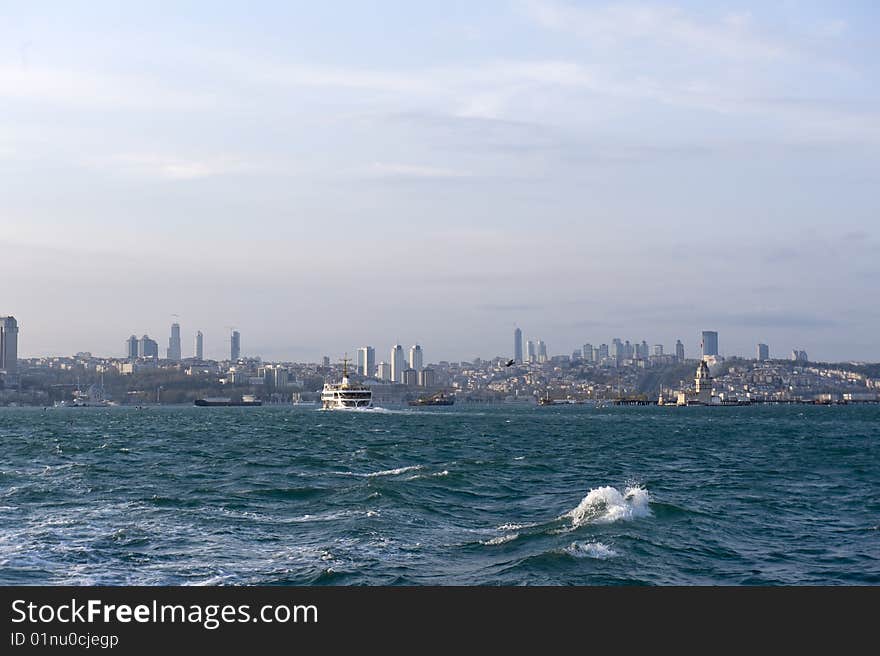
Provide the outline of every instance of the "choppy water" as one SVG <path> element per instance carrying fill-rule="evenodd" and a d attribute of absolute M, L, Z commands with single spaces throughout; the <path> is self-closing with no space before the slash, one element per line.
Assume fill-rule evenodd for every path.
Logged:
<path fill-rule="evenodd" d="M 880 584 L 880 407 L 593 408 L 581 406 L 552 408 L 456 407 L 393 412 L 324 412 L 302 408 L 0 409 L 0 584 Z"/>

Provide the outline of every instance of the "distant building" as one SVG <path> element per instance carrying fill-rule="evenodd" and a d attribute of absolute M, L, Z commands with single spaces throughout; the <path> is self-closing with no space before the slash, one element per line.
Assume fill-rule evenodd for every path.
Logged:
<path fill-rule="evenodd" d="M 679 362 L 684 362 L 685 358 L 685 352 L 683 344 L 680 340 L 676 340 L 675 350 L 675 354 L 676 358 Z"/>
<path fill-rule="evenodd" d="M 757 346 L 757 361 L 766 361 L 770 359 L 769 354 L 769 346 L 760 342 Z"/>
<path fill-rule="evenodd" d="M 436 373 L 433 369 L 429 368 L 423 368 L 418 374 L 418 384 L 423 387 L 432 387 L 436 385 Z"/>
<path fill-rule="evenodd" d="M 387 381 L 392 381 L 391 370 L 391 365 L 383 361 L 378 364 L 377 370 L 377 376 L 380 380 Z"/>
<path fill-rule="evenodd" d="M 131 335 L 126 341 L 126 355 L 127 359 L 132 360 L 139 358 L 139 340 L 135 335 Z"/>
<path fill-rule="evenodd" d="M 401 381 L 404 385 L 411 386 L 416 386 L 418 383 L 418 371 L 412 367 L 404 369 L 401 373 Z"/>
<path fill-rule="evenodd" d="M 357 366 L 359 373 L 366 377 L 370 377 L 374 375 L 375 371 L 375 351 L 373 347 L 369 346 L 365 346 L 357 349 Z"/>
<path fill-rule="evenodd" d="M 792 350 L 791 360 L 798 362 L 808 362 L 808 356 L 806 351 L 802 350 Z"/>
<path fill-rule="evenodd" d="M 423 368 L 423 352 L 421 346 L 416 344 L 410 348 L 409 355 L 409 367 L 417 372 Z"/>
<path fill-rule="evenodd" d="M 159 355 L 159 350 L 158 343 L 145 334 L 140 339 L 138 342 L 138 358 L 153 358 L 158 359 Z"/>
<path fill-rule="evenodd" d="M 171 335 L 169 339 L 169 345 L 166 354 L 167 360 L 180 361 L 182 356 L 181 346 L 180 327 L 178 323 L 173 323 L 171 326 Z"/>
<path fill-rule="evenodd" d="M 537 345 L 537 360 L 539 363 L 548 362 L 548 354 L 547 347 L 546 343 L 541 340 L 538 340 Z"/>
<path fill-rule="evenodd" d="M 594 355 L 594 350 L 593 346 L 589 343 L 585 343 L 582 348 L 582 356 L 584 360 L 588 362 L 592 362 L 595 360 Z"/>
<path fill-rule="evenodd" d="M 701 344 L 703 357 L 710 356 L 719 356 L 718 339 L 718 333 L 715 331 L 702 331 L 702 340 Z"/>
<path fill-rule="evenodd" d="M 610 357 L 610 353 L 609 346 L 603 343 L 598 348 L 597 358 L 593 358 L 597 361 L 601 361 L 606 359 Z"/>
<path fill-rule="evenodd" d="M 712 387 L 712 380 L 707 363 L 701 360 L 696 371 L 695 382 L 695 386 L 696 400 L 700 403 L 707 405 L 711 403 Z"/>
<path fill-rule="evenodd" d="M 662 356 L 664 353 L 664 348 L 662 344 L 655 344 L 654 346 L 653 344 L 652 355 L 655 356 Z"/>
<path fill-rule="evenodd" d="M 13 374 L 17 373 L 18 367 L 18 336 L 19 330 L 16 319 L 11 316 L 0 317 L 0 370 L 8 374 Z"/>
<path fill-rule="evenodd" d="M 238 330 L 233 330 L 231 334 L 230 343 L 230 361 L 237 361 L 241 356 L 241 343 L 240 334 Z"/>
<path fill-rule="evenodd" d="M 516 327 L 514 333 L 514 349 L 513 358 L 516 364 L 521 364 L 523 361 L 523 355 L 522 332 L 520 328 Z"/>
<path fill-rule="evenodd" d="M 404 368 L 404 358 L 401 344 L 397 344 L 391 348 L 391 380 L 396 383 L 402 382 L 402 372 Z"/>
<path fill-rule="evenodd" d="M 326 369 L 330 367 L 330 357 L 328 356 L 323 356 L 322 361 L 322 366 Z"/>
<path fill-rule="evenodd" d="M 197 331 L 195 338 L 194 356 L 196 360 L 201 361 L 204 359 L 204 339 L 202 331 Z"/>
<path fill-rule="evenodd" d="M 526 342 L 526 353 L 527 361 L 531 363 L 536 361 L 536 355 L 535 344 L 531 339 Z"/>
<path fill-rule="evenodd" d="M 624 346 L 622 342 L 619 338 L 613 338 L 611 346 L 607 356 L 617 361 L 618 363 L 625 357 Z"/>
<path fill-rule="evenodd" d="M 267 365 L 259 369 L 258 373 L 263 380 L 265 385 L 276 388 L 280 388 L 287 387 L 289 383 L 289 372 L 286 367 L 279 365 Z"/>

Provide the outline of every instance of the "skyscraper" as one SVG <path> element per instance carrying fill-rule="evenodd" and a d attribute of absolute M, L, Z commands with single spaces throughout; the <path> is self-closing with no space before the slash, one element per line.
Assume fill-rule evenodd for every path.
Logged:
<path fill-rule="evenodd" d="M 230 360 L 235 361 L 239 359 L 241 354 L 240 335 L 239 331 L 233 330 L 231 334 L 230 343 Z"/>
<path fill-rule="evenodd" d="M 204 358 L 204 340 L 202 331 L 197 331 L 195 338 L 194 356 L 198 361 L 202 361 Z"/>
<path fill-rule="evenodd" d="M 419 372 L 418 377 L 419 381 L 419 385 L 423 387 L 433 387 L 436 383 L 436 374 L 434 370 L 429 368 L 424 368 Z"/>
<path fill-rule="evenodd" d="M 138 358 L 153 358 L 158 359 L 159 355 L 159 350 L 158 343 L 150 338 L 147 334 L 144 334 L 138 342 Z"/>
<path fill-rule="evenodd" d="M 389 364 L 383 361 L 378 364 L 377 371 L 377 376 L 380 380 L 387 381 L 391 381 L 391 368 Z"/>
<path fill-rule="evenodd" d="M 521 364 L 523 360 L 522 330 L 517 327 L 514 332 L 514 353 L 513 357 L 516 364 Z"/>
<path fill-rule="evenodd" d="M 760 342 L 757 346 L 757 361 L 764 361 L 769 360 L 769 346 Z"/>
<path fill-rule="evenodd" d="M 10 315 L 5 317 L 0 317 L 0 371 L 4 371 L 8 374 L 14 374 L 17 372 L 18 334 L 19 331 L 16 319 Z"/>
<path fill-rule="evenodd" d="M 138 358 L 138 353 L 139 349 L 138 344 L 138 339 L 135 335 L 131 335 L 126 341 L 126 349 L 127 357 L 130 361 Z"/>
<path fill-rule="evenodd" d="M 375 371 L 375 351 L 373 347 L 369 346 L 365 346 L 357 349 L 357 365 L 359 373 L 366 377 L 369 377 L 373 375 Z"/>
<path fill-rule="evenodd" d="M 582 348 L 582 354 L 584 361 L 589 362 L 594 362 L 593 346 L 589 343 L 585 343 Z"/>
<path fill-rule="evenodd" d="M 680 340 L 676 340 L 675 351 L 676 359 L 680 362 L 684 362 L 685 358 L 685 352 L 683 344 Z"/>
<path fill-rule="evenodd" d="M 181 361 L 181 348 L 180 327 L 178 323 L 173 323 L 171 326 L 171 334 L 167 351 L 166 356 L 168 360 L 177 361 Z"/>
<path fill-rule="evenodd" d="M 715 331 L 702 331 L 702 341 L 701 343 L 703 356 L 719 356 L 718 341 L 718 333 Z"/>
<path fill-rule="evenodd" d="M 653 347 L 653 351 L 652 355 L 657 356 L 662 356 L 664 353 L 664 348 L 662 344 L 655 344 Z"/>
<path fill-rule="evenodd" d="M 528 340 L 526 344 L 526 353 L 527 361 L 531 363 L 536 361 L 536 356 L 535 345 L 532 340 Z"/>
<path fill-rule="evenodd" d="M 548 358 L 547 345 L 542 340 L 538 340 L 537 345 L 537 358 L 538 362 L 547 362 Z"/>
<path fill-rule="evenodd" d="M 410 348 L 409 355 L 409 367 L 417 372 L 423 368 L 423 352 L 421 346 L 416 344 Z"/>
<path fill-rule="evenodd" d="M 391 350 L 391 354 L 390 363 L 391 371 L 390 373 L 392 382 L 397 383 L 402 382 L 402 372 L 404 368 L 404 359 L 402 347 L 400 344 L 396 344 Z"/>

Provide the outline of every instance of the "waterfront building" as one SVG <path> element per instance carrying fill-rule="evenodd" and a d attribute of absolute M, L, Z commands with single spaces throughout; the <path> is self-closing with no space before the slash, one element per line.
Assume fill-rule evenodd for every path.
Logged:
<path fill-rule="evenodd" d="M 719 356 L 718 339 L 718 333 L 715 331 L 702 331 L 702 340 L 701 345 L 703 357 L 710 356 Z"/>
<path fill-rule="evenodd" d="M 416 386 L 418 383 L 418 371 L 415 369 L 410 367 L 405 369 L 401 373 L 401 381 L 404 385 L 411 386 Z"/>
<path fill-rule="evenodd" d="M 417 372 L 423 368 L 423 352 L 421 346 L 416 344 L 410 348 L 409 355 L 409 367 Z"/>
<path fill-rule="evenodd" d="M 240 334 L 238 330 L 233 330 L 231 334 L 230 343 L 230 361 L 236 361 L 240 358 L 241 354 L 241 349 Z"/>
<path fill-rule="evenodd" d="M 204 339 L 202 331 L 197 331 L 195 338 L 194 356 L 196 360 L 201 361 L 204 359 Z"/>
<path fill-rule="evenodd" d="M 18 369 L 18 338 L 19 330 L 16 319 L 12 316 L 0 317 L 0 371 L 4 371 L 7 374 L 16 374 Z"/>
<path fill-rule="evenodd" d="M 757 346 L 757 361 L 766 361 L 770 359 L 769 354 L 769 346 L 760 342 Z"/>
<path fill-rule="evenodd" d="M 513 358 L 516 364 L 521 364 L 523 361 L 523 355 L 522 332 L 520 328 L 516 327 L 514 333 L 514 351 Z"/>
<path fill-rule="evenodd" d="M 180 327 L 178 323 L 173 323 L 171 326 L 171 335 L 169 339 L 169 344 L 166 353 L 166 359 L 173 361 L 180 361 L 182 356 L 181 347 Z"/>
<path fill-rule="evenodd" d="M 383 361 L 378 364 L 377 371 L 377 376 L 380 380 L 387 381 L 392 381 L 391 368 L 389 364 Z"/>
<path fill-rule="evenodd" d="M 373 347 L 369 346 L 365 346 L 357 349 L 357 368 L 359 373 L 364 376 L 367 377 L 373 376 L 375 371 L 375 351 Z"/>
<path fill-rule="evenodd" d="M 404 368 L 404 359 L 402 346 L 397 344 L 392 347 L 390 360 L 391 370 L 391 379 L 394 383 L 398 383 L 402 382 L 402 372 Z"/>
<path fill-rule="evenodd" d="M 436 373 L 433 369 L 429 368 L 425 368 L 418 372 L 418 384 L 423 387 L 434 387 L 436 384 Z"/>

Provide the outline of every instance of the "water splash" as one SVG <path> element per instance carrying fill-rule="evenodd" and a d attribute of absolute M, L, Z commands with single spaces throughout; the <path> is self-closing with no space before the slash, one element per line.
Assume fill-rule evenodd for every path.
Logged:
<path fill-rule="evenodd" d="M 611 486 L 606 486 L 591 489 L 578 506 L 561 517 L 571 519 L 572 525 L 576 527 L 591 524 L 612 523 L 618 521 L 628 521 L 636 518 L 652 516 L 652 512 L 649 506 L 649 495 L 646 489 L 638 486 L 626 487 L 623 493 Z"/>

